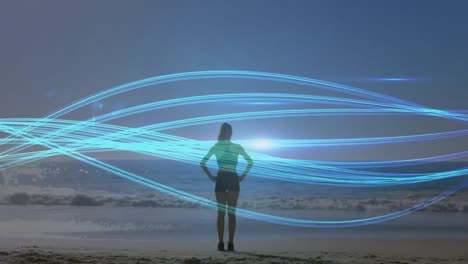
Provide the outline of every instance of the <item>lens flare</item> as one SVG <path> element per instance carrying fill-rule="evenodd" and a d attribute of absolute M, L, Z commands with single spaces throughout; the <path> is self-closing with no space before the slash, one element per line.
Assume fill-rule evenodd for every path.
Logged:
<path fill-rule="evenodd" d="M 269 149 L 274 147 L 274 141 L 266 139 L 254 139 L 256 140 L 252 140 L 246 144 L 248 146 L 253 149 Z"/>

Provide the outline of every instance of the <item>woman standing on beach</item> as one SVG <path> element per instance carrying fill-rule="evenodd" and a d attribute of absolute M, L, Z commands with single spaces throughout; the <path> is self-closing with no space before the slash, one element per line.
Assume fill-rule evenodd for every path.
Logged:
<path fill-rule="evenodd" d="M 215 190 L 218 207 L 217 227 L 219 243 L 218 244 L 218 250 L 224 251 L 224 221 L 226 210 L 226 203 L 227 207 L 229 223 L 229 234 L 228 251 L 234 251 L 234 246 L 233 242 L 236 224 L 235 211 L 240 189 L 239 183 L 245 178 L 253 165 L 253 161 L 240 144 L 231 143 L 232 129 L 231 125 L 227 123 L 223 123 L 220 130 L 217 143 L 213 145 L 209 151 L 201 161 L 200 165 L 209 178 L 216 183 Z M 206 165 L 207 160 L 213 155 L 217 156 L 218 172 L 216 177 L 212 175 Z M 244 172 L 241 176 L 237 176 L 236 171 L 238 156 L 242 155 L 248 164 Z"/>

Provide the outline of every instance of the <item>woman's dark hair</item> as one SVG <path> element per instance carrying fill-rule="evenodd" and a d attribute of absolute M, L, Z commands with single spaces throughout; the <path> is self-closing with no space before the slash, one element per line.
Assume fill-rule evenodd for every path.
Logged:
<path fill-rule="evenodd" d="M 220 131 L 218 138 L 218 141 L 223 140 L 230 140 L 232 135 L 232 127 L 231 125 L 227 123 L 223 123 L 221 126 Z"/>

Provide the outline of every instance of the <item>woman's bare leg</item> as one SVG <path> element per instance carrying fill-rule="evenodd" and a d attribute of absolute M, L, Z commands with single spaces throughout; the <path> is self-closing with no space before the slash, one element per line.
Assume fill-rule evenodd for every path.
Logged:
<path fill-rule="evenodd" d="M 234 235 L 236 227 L 236 223 L 235 208 L 236 208 L 239 195 L 239 192 L 228 192 L 227 195 L 227 202 L 230 209 L 228 212 L 229 226 L 229 242 L 233 243 Z"/>
<path fill-rule="evenodd" d="M 227 192 L 216 192 L 216 198 L 218 205 L 218 206 L 217 229 L 219 242 L 223 242 L 224 234 L 224 221 L 226 210 L 226 205 L 228 194 Z"/>

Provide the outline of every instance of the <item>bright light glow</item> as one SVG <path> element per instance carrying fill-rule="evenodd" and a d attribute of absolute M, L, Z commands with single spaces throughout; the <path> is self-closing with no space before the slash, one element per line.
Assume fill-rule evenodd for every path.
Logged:
<path fill-rule="evenodd" d="M 260 149 L 265 149 L 272 148 L 274 145 L 273 141 L 266 139 L 256 139 L 258 140 L 254 140 L 251 145 L 255 148 Z"/>

